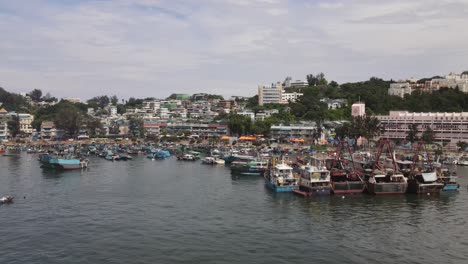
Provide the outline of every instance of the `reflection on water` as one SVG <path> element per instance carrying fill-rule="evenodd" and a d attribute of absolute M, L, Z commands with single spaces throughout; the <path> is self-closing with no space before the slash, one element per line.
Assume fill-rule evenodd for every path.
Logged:
<path fill-rule="evenodd" d="M 0 228 L 1 241 L 11 241 L 0 248 L 0 263 L 239 263 L 467 263 L 468 232 L 465 227 L 468 214 L 467 178 L 468 168 L 458 168 L 459 182 L 463 186 L 459 193 L 442 193 L 438 195 L 407 195 L 385 196 L 356 195 L 306 198 L 287 193 L 274 193 L 265 187 L 261 176 L 231 174 L 228 167 L 202 165 L 197 162 L 179 162 L 174 159 L 152 161 L 142 156 L 135 156 L 134 160 L 126 162 L 112 162 L 92 157 L 89 169 L 63 172 L 40 169 L 36 155 L 23 154 L 20 158 L 0 157 L 0 195 L 13 194 L 17 199 L 15 204 L 0 206 L 0 214 L 8 223 L 8 228 Z"/>

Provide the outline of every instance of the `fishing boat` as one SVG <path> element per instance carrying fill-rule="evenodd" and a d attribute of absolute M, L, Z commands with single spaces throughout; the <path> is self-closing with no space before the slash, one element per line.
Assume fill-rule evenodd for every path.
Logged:
<path fill-rule="evenodd" d="M 213 165 L 224 165 L 225 163 L 225 161 L 224 160 L 217 157 L 209 156 L 208 157 L 204 157 L 201 161 L 202 164 Z"/>
<path fill-rule="evenodd" d="M 48 154 L 41 154 L 40 159 L 41 164 L 42 162 L 42 168 L 54 169 L 65 170 L 70 170 L 87 168 L 89 164 L 89 160 L 87 159 L 81 159 L 77 158 L 72 155 L 68 155 L 63 157 L 53 156 L 52 156 Z"/>
<path fill-rule="evenodd" d="M 189 154 L 182 154 L 184 155 L 177 156 L 178 161 L 179 160 L 188 161 L 194 161 L 196 160 L 194 156 L 195 155 Z"/>
<path fill-rule="evenodd" d="M 235 161 L 240 161 L 238 160 L 247 161 L 253 160 L 256 158 L 253 156 L 247 155 L 243 155 L 233 154 L 228 156 L 227 156 L 222 159 L 224 159 L 226 164 L 230 164 Z"/>
<path fill-rule="evenodd" d="M 8 204 L 13 202 L 14 197 L 10 196 L 5 196 L 1 198 L 0 199 L 0 204 Z"/>
<path fill-rule="evenodd" d="M 366 184 L 366 190 L 371 194 L 379 195 L 390 194 L 402 194 L 406 193 L 408 185 L 406 177 L 401 173 L 397 169 L 396 163 L 393 155 L 393 151 L 390 142 L 384 140 L 381 141 L 379 146 L 378 153 L 373 164 L 372 169 L 368 169 L 364 170 L 364 180 Z M 386 154 L 391 156 L 392 162 L 392 168 L 388 168 L 384 167 L 379 161 L 381 155 L 383 151 L 386 151 Z"/>
<path fill-rule="evenodd" d="M 424 142 L 418 142 L 411 166 L 410 172 L 406 175 L 408 179 L 408 193 L 424 194 L 429 193 L 440 193 L 444 186 L 444 184 L 439 181 L 436 170 L 433 166 L 434 163 L 430 161 L 430 157 Z M 427 165 L 422 165 L 417 168 L 416 165 L 417 158 L 422 148 L 426 151 Z M 406 161 L 407 165 L 410 162 Z"/>
<path fill-rule="evenodd" d="M 340 144 L 336 154 L 334 158 L 330 163 L 329 167 L 331 178 L 332 192 L 335 194 L 352 194 L 361 193 L 365 190 L 366 186 L 362 178 L 359 170 L 357 170 L 350 147 L 347 141 L 342 141 Z M 344 156 L 344 150 L 347 150 L 349 159 Z"/>
<path fill-rule="evenodd" d="M 267 187 L 275 192 L 292 192 L 299 189 L 297 178 L 294 177 L 293 172 L 293 168 L 282 161 L 281 163 L 276 164 L 272 163 L 270 169 L 265 172 L 264 176 L 265 180 L 265 184 Z"/>
<path fill-rule="evenodd" d="M 330 171 L 324 167 L 320 167 L 309 165 L 304 165 L 300 170 L 300 176 L 298 181 L 299 189 L 295 190 L 294 189 L 294 193 L 304 196 L 312 196 L 331 195 L 332 187 L 330 177 Z"/>
<path fill-rule="evenodd" d="M 264 160 L 258 159 L 257 160 L 253 160 L 246 163 L 232 163 L 230 167 L 232 173 L 244 175 L 264 175 L 264 174 L 268 168 L 268 161 Z"/>
<path fill-rule="evenodd" d="M 442 191 L 458 191 L 458 190 L 460 186 L 457 182 L 457 176 L 455 172 L 451 173 L 449 169 L 445 167 L 442 167 L 437 169 L 438 175 L 438 182 L 442 183 L 443 185 Z"/>

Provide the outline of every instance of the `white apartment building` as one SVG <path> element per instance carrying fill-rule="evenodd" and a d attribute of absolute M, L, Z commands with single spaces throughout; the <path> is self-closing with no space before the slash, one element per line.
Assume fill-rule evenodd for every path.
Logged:
<path fill-rule="evenodd" d="M 399 82 L 397 83 L 391 83 L 388 92 L 389 95 L 399 96 L 399 97 L 403 98 L 405 94 L 410 94 L 412 93 L 412 89 L 409 82 Z"/>
<path fill-rule="evenodd" d="M 0 140 L 7 139 L 9 134 L 8 131 L 8 121 L 10 120 L 10 116 L 8 115 L 6 110 L 2 108 L 0 108 Z"/>
<path fill-rule="evenodd" d="M 402 140 L 406 138 L 410 125 L 417 124 L 419 132 L 419 138 L 428 126 L 435 132 L 435 141 L 438 143 L 447 143 L 451 146 L 455 146 L 458 141 L 468 141 L 468 112 L 448 113 L 412 113 L 405 111 L 390 111 L 389 115 L 376 116 L 380 121 L 384 128 L 384 132 L 380 138 L 393 139 L 398 139 Z"/>
<path fill-rule="evenodd" d="M 282 97 L 283 87 L 281 82 L 277 82 L 276 84 L 272 84 L 270 87 L 266 86 L 259 85 L 258 88 L 258 104 L 261 105 L 273 103 L 282 103 Z"/>
<path fill-rule="evenodd" d="M 295 92 L 291 93 L 285 93 L 283 90 L 282 95 L 282 103 L 283 103 L 287 104 L 289 101 L 294 102 L 296 102 L 299 97 L 303 96 L 303 93 L 299 93 Z"/>
<path fill-rule="evenodd" d="M 109 109 L 110 115 L 113 116 L 117 116 L 117 107 L 115 106 L 111 106 Z"/>
<path fill-rule="evenodd" d="M 253 111 L 249 110 L 246 110 L 242 111 L 236 113 L 239 115 L 241 115 L 249 117 L 251 120 L 252 121 L 256 120 L 255 119 L 255 113 Z"/>

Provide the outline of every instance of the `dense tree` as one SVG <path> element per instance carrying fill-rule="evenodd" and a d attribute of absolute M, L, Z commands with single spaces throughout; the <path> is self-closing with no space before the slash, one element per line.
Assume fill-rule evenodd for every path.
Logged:
<path fill-rule="evenodd" d="M 93 117 L 89 117 L 89 115 L 85 120 L 86 127 L 88 132 L 89 136 L 95 136 L 101 134 L 103 134 L 104 131 L 103 126 L 99 119 Z"/>
<path fill-rule="evenodd" d="M 409 142 L 413 143 L 419 140 L 418 137 L 419 130 L 418 129 L 418 124 L 410 124 L 408 127 L 407 135 L 406 138 Z"/>
<path fill-rule="evenodd" d="M 97 108 L 104 108 L 110 104 L 110 100 L 108 96 L 106 95 L 102 95 L 104 96 L 97 96 L 90 99 L 87 102 L 90 107 Z"/>
<path fill-rule="evenodd" d="M 111 104 L 114 106 L 115 106 L 118 104 L 118 100 L 119 101 L 117 96 L 115 95 L 113 95 L 110 99 Z"/>
<path fill-rule="evenodd" d="M 7 92 L 7 91 L 0 87 L 0 103 L 2 103 L 2 107 L 8 110 L 8 111 L 25 112 L 29 112 L 29 105 L 24 97 L 18 94 L 12 93 Z"/>
<path fill-rule="evenodd" d="M 7 126 L 10 136 L 14 138 L 18 134 L 20 133 L 20 121 L 18 116 L 16 115 L 15 115 L 7 122 Z"/>
<path fill-rule="evenodd" d="M 138 138 L 144 136 L 145 134 L 144 122 L 143 119 L 136 117 L 130 117 L 129 120 L 129 130 L 132 135 L 133 136 Z"/>
<path fill-rule="evenodd" d="M 431 144 L 433 143 L 435 137 L 435 133 L 429 126 L 423 131 L 421 139 L 425 142 Z"/>
<path fill-rule="evenodd" d="M 69 105 L 68 106 L 62 107 L 58 113 L 54 117 L 53 121 L 56 127 L 57 128 L 65 131 L 68 135 L 72 137 L 76 136 L 84 123 L 84 114 L 79 111 L 75 108 Z"/>
<path fill-rule="evenodd" d="M 37 102 L 39 102 L 41 100 L 42 96 L 42 91 L 39 89 L 36 89 L 32 90 L 29 94 L 29 95 L 32 101 Z"/>

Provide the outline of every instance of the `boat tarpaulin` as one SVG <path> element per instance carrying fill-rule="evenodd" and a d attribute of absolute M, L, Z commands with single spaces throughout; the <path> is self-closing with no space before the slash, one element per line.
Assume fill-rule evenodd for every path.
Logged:
<path fill-rule="evenodd" d="M 436 172 L 430 172 L 428 173 L 421 173 L 422 176 L 424 180 L 424 182 L 433 182 L 437 180 L 437 176 Z"/>

